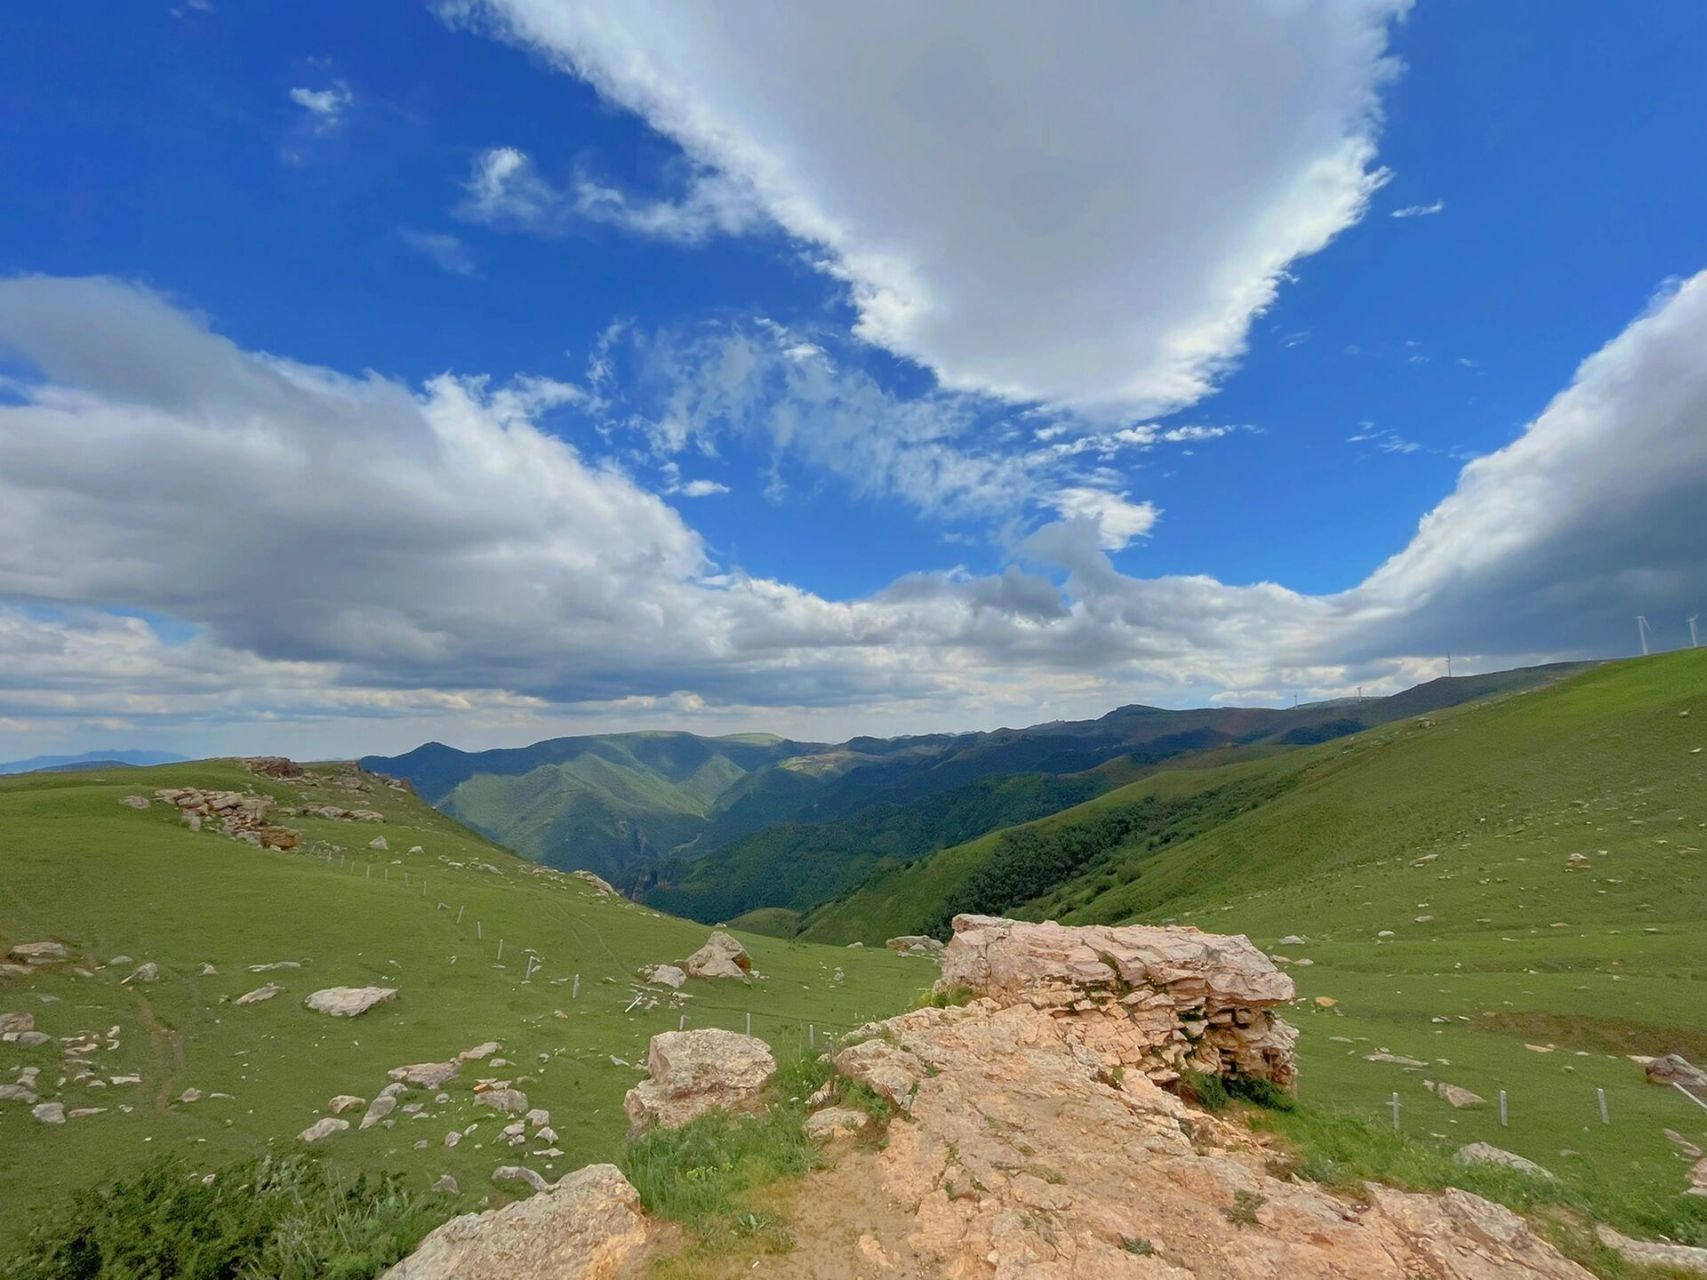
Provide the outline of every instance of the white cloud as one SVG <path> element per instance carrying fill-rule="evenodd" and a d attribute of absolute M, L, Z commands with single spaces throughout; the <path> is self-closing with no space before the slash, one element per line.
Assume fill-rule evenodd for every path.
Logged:
<path fill-rule="evenodd" d="M 418 389 L 243 351 L 153 294 L 108 280 L 0 280 L 0 347 L 37 371 L 0 397 L 0 717 L 17 724 L 179 726 L 228 751 L 295 742 L 322 755 L 445 735 L 444 723 L 510 742 L 571 722 L 779 728 L 822 736 L 1093 714 L 1121 701 L 1271 700 L 1280 691 L 1322 696 L 1425 679 L 1446 649 L 1484 668 L 1551 657 L 1629 651 L 1637 612 L 1681 644 L 1682 619 L 1707 597 L 1698 497 L 1707 490 L 1707 273 L 1678 285 L 1595 356 L 1511 446 L 1473 462 L 1407 545 L 1351 591 L 1314 597 L 1271 583 L 1228 585 L 1203 576 L 1132 577 L 1113 568 L 1111 544 L 1142 535 L 1155 514 L 1112 487 L 1088 496 L 1049 491 L 1065 517 L 1033 531 L 1001 573 L 919 572 L 859 599 L 837 600 L 720 565 L 677 511 L 624 475 L 537 428 L 537 414 L 583 411 L 586 390 L 543 378 L 503 384 L 442 375 Z M 828 401 L 838 414 L 894 407 L 838 394 Z"/>
<path fill-rule="evenodd" d="M 344 113 L 353 101 L 353 96 L 347 85 L 339 82 L 327 88 L 318 90 L 301 87 L 290 88 L 289 93 L 290 100 L 308 112 L 313 119 L 316 129 L 323 132 L 336 127 Z"/>
<path fill-rule="evenodd" d="M 730 487 L 719 482 L 703 479 L 696 479 L 672 487 L 671 492 L 685 497 L 694 498 L 726 494 L 730 492 Z"/>
<path fill-rule="evenodd" d="M 1076 486 L 1057 490 L 1043 499 L 1065 519 L 1089 521 L 1096 529 L 1101 547 L 1107 550 L 1122 550 L 1135 538 L 1149 533 L 1161 513 L 1151 502 L 1130 503 L 1127 494 Z"/>
<path fill-rule="evenodd" d="M 459 211 L 467 219 L 548 235 L 561 234 L 581 221 L 614 225 L 629 232 L 686 245 L 701 243 L 713 234 L 739 234 L 754 228 L 765 216 L 750 191 L 737 181 L 709 170 L 693 174 L 682 199 L 638 199 L 617 188 L 580 174 L 562 188 L 542 178 L 530 155 L 508 146 L 489 149 L 475 158 Z"/>
<path fill-rule="evenodd" d="M 455 275 L 470 277 L 479 274 L 476 266 L 459 238 L 447 233 L 426 232 L 405 228 L 400 231 L 400 236 L 409 247 L 429 258 L 444 270 Z"/>
<path fill-rule="evenodd" d="M 1395 68 L 1386 55 L 1388 25 L 1407 0 L 1256 6 L 1008 3 L 692 6 L 610 0 L 565 6 L 550 0 L 447 0 L 440 10 L 538 50 L 677 141 L 698 173 L 724 175 L 744 227 L 750 200 L 793 236 L 817 247 L 822 269 L 848 284 L 863 338 L 933 368 L 945 387 L 1145 416 L 1196 402 L 1243 349 L 1251 320 L 1271 303 L 1287 270 L 1359 218 L 1384 176 L 1375 161 L 1379 89 Z M 619 195 L 610 203 L 611 219 L 633 226 L 654 220 Z"/>
<path fill-rule="evenodd" d="M 1406 206 L 1392 210 L 1389 215 L 1391 218 L 1405 219 L 1438 215 L 1444 211 L 1446 206 L 1444 200 L 1438 199 L 1431 203 Z"/>

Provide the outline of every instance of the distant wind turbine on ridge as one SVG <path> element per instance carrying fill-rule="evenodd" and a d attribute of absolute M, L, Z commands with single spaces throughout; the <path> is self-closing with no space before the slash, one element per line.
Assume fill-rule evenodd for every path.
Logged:
<path fill-rule="evenodd" d="M 1697 624 L 1699 615 L 1691 615 L 1687 620 L 1690 632 L 1691 648 L 1698 648 Z"/>
<path fill-rule="evenodd" d="M 1638 634 L 1642 655 L 1649 656 L 1649 649 L 1648 636 L 1650 628 L 1645 616 L 1637 614 Z"/>

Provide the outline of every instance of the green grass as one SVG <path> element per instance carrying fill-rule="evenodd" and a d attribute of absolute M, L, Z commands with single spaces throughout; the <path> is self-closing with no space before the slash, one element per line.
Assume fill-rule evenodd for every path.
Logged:
<path fill-rule="evenodd" d="M 1285 1016 L 1299 1026 L 1300 1096 L 1390 1130 L 1389 1097 L 1400 1093 L 1404 1132 L 1442 1154 L 1478 1139 L 1518 1153 L 1555 1172 L 1581 1204 L 1604 1203 L 1609 1221 L 1641 1221 L 1620 1205 L 1676 1203 L 1689 1163 L 1663 1133 L 1668 1128 L 1707 1148 L 1707 1114 L 1672 1090 L 1649 1085 L 1627 1055 L 1676 1051 L 1707 1058 L 1707 938 L 1700 921 L 1707 890 L 1707 750 L 1707 655 L 1688 652 L 1607 665 L 1545 690 L 1385 727 L 1291 757 L 1299 782 L 1283 795 L 1192 840 L 1116 868 L 1114 885 L 1071 884 L 1025 912 L 1074 922 L 1171 919 L 1219 932 L 1246 933 L 1265 950 L 1314 963 L 1290 968 L 1301 998 Z M 1457 1111 L 1423 1088 L 1425 1077 L 1471 1089 L 1490 1105 Z M 1365 1059 L 1379 1049 L 1427 1063 L 1421 1070 Z M 1600 1124 L 1595 1089 L 1605 1089 L 1613 1123 Z M 1494 1102 L 1507 1090 L 1510 1124 L 1502 1128 Z M 1587 852 L 1588 869 L 1568 870 L 1570 853 Z M 1287 934 L 1307 936 L 1307 946 L 1278 946 Z M 1052 910 L 1089 888 L 1079 908 Z"/>
<path fill-rule="evenodd" d="M 257 778 L 231 762 L 204 762 L 106 774 L 49 774 L 0 779 L 0 947 L 53 938 L 73 948 L 75 963 L 0 985 L 0 1009 L 33 1012 L 38 1028 L 56 1037 L 119 1028 L 116 1048 L 94 1053 L 100 1077 L 137 1072 L 141 1086 L 67 1087 L 59 1096 L 68 1107 L 105 1106 L 105 1113 L 46 1127 L 19 1103 L 0 1103 L 0 1252 L 41 1212 L 100 1179 L 137 1168 L 158 1152 L 176 1153 L 198 1174 L 256 1155 L 298 1152 L 297 1137 L 339 1092 L 373 1098 L 394 1065 L 445 1058 L 486 1039 L 500 1040 L 507 1067 L 469 1065 L 442 1105 L 419 1093 L 431 1117 L 336 1135 L 319 1146 L 334 1175 L 393 1169 L 417 1192 L 448 1171 L 464 1189 L 445 1214 L 499 1195 L 488 1178 L 499 1163 L 527 1163 L 550 1178 L 619 1153 L 626 1128 L 621 1095 L 640 1077 L 650 1036 L 679 1024 L 744 1029 L 746 1015 L 783 1058 L 805 1046 L 809 1023 L 821 1039 L 909 1006 L 919 983 L 918 963 L 877 950 L 848 952 L 741 934 L 762 977 L 751 983 L 690 983 L 681 996 L 631 1009 L 640 964 L 683 959 L 706 939 L 707 927 L 665 917 L 513 857 L 406 794 L 386 788 L 358 791 Z M 292 805 L 306 789 L 314 800 L 385 811 L 384 826 L 286 818 L 322 856 L 257 850 L 212 833 L 191 833 L 160 805 L 135 813 L 117 800 L 173 784 L 266 790 Z M 550 1117 L 564 1155 L 549 1161 L 498 1143 L 495 1113 L 472 1106 L 471 1083 L 482 1074 L 512 1078 Z M 302 1008 L 303 996 L 324 986 L 369 983 L 397 986 L 399 999 L 356 1020 L 328 1019 Z M 61 1074 L 58 1045 L 3 1048 L 7 1081 L 17 1066 L 39 1065 L 45 1085 Z M 120 954 L 161 965 L 158 984 L 121 986 L 132 966 L 105 963 Z M 239 1009 L 229 1001 L 271 979 L 285 988 L 273 1001 Z M 247 966 L 294 960 L 303 968 L 256 975 Z M 441 1145 L 447 1130 L 480 1127 L 452 1150 Z M 525 947 L 535 949 L 543 967 L 524 982 Z M 383 853 L 365 847 L 380 832 L 391 846 Z M 187 1087 L 203 1091 L 200 1102 L 177 1101 Z"/>

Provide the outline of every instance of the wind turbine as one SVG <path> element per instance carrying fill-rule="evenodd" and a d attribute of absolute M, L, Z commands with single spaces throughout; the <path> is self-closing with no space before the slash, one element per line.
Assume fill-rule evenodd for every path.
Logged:
<path fill-rule="evenodd" d="M 1643 657 L 1649 655 L 1648 635 L 1650 628 L 1644 615 L 1637 615 L 1638 634 Z"/>
<path fill-rule="evenodd" d="M 1697 624 L 1699 615 L 1691 615 L 1687 620 L 1690 632 L 1692 648 L 1698 647 Z"/>

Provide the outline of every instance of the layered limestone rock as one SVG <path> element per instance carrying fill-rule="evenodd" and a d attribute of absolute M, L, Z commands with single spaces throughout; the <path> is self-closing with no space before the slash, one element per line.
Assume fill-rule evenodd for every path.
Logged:
<path fill-rule="evenodd" d="M 1245 937 L 1208 934 L 1189 927 L 1123 926 L 1068 926 L 1019 922 L 993 917 L 962 915 L 953 920 L 954 936 L 942 954 L 940 989 L 965 988 L 1000 1005 L 1022 1004 L 1050 1015 L 1067 1040 L 1092 1052 L 1105 1069 L 1136 1069 L 1158 1083 L 1171 1083 L 1185 1071 L 1263 1079 L 1288 1090 L 1294 1084 L 1296 1031 L 1270 1011 L 1295 996 L 1294 983 Z"/>
<path fill-rule="evenodd" d="M 592 1165 L 567 1175 L 548 1189 L 500 1209 L 457 1217 L 431 1232 L 409 1257 L 385 1273 L 381 1280 L 610 1280 L 638 1261 L 647 1246 L 648 1224 L 637 1193 L 614 1165 Z"/>
<path fill-rule="evenodd" d="M 648 1077 L 630 1089 L 624 1100 L 632 1135 L 639 1135 L 654 1127 L 675 1128 L 716 1107 L 736 1113 L 761 1108 L 763 1088 L 777 1069 L 770 1047 L 755 1037 L 718 1029 L 700 1029 L 663 1033 L 653 1036 L 648 1055 Z"/>

